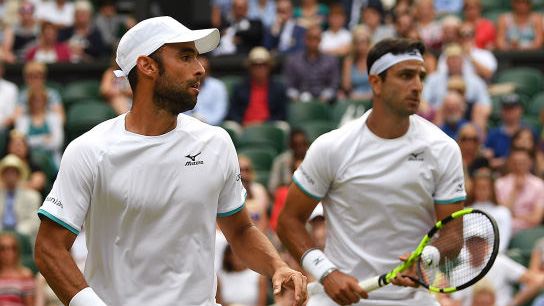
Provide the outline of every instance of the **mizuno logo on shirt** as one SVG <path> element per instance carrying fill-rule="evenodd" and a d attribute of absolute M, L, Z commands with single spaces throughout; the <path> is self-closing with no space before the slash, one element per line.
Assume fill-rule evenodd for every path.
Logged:
<path fill-rule="evenodd" d="M 196 161 L 197 156 L 201 154 L 203 152 L 200 152 L 194 155 L 188 154 L 185 157 L 189 159 L 191 159 L 185 163 L 185 166 L 192 166 L 199 165 L 205 163 L 201 160 Z"/>
<path fill-rule="evenodd" d="M 422 161 L 424 160 L 423 155 L 424 151 L 419 152 L 411 153 L 408 158 L 409 161 Z"/>
<path fill-rule="evenodd" d="M 463 185 L 465 184 L 461 183 L 458 183 L 456 189 L 457 192 L 462 192 L 464 189 Z"/>

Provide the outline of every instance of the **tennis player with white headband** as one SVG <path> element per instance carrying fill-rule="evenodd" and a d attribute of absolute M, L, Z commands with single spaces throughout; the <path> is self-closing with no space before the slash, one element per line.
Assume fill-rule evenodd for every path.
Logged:
<path fill-rule="evenodd" d="M 377 305 L 388 306 L 439 305 L 437 301 L 424 290 L 417 289 L 417 284 L 403 275 L 398 275 L 391 283 L 402 287 L 388 286 L 367 294 L 357 282 L 391 270 L 399 264 L 399 260 L 407 260 L 409 254 L 435 222 L 462 208 L 465 197 L 463 171 L 460 151 L 456 143 L 436 126 L 417 115 L 425 74 L 423 56 L 425 49 L 421 42 L 404 39 L 385 39 L 373 46 L 368 54 L 369 79 L 374 94 L 373 107 L 360 118 L 322 136 L 313 142 L 300 166 L 294 174 L 287 198 L 278 219 L 277 233 L 290 252 L 315 279 L 323 285 L 326 293 L 311 296 L 307 305 Z M 305 228 L 306 220 L 320 200 L 323 206 L 327 232 L 325 251 L 319 250 Z M 425 250 L 425 262 L 431 264 L 440 260 L 435 248 L 431 246 Z"/>
<path fill-rule="evenodd" d="M 294 305 L 303 305 L 306 295 L 306 278 L 300 272 L 290 269 L 264 235 L 252 224 L 244 204 L 246 193 L 240 181 L 240 171 L 236 151 L 228 134 L 221 128 L 208 125 L 182 113 L 195 107 L 204 70 L 197 58 L 198 54 L 213 50 L 219 42 L 218 29 L 191 30 L 170 17 L 158 17 L 141 21 L 120 39 L 116 60 L 120 68 L 116 75 L 127 75 L 134 97 L 131 111 L 100 124 L 71 143 L 65 150 L 57 179 L 39 211 L 41 222 L 35 249 L 35 263 L 63 304 L 72 306 L 137 305 L 192 305 L 215 306 L 216 277 L 214 273 L 214 247 L 217 221 L 235 253 L 252 269 L 271 278 L 275 294 L 279 294 L 284 286 L 294 288 Z M 86 228 L 87 247 L 89 251 L 83 276 L 68 252 L 84 223 Z"/>

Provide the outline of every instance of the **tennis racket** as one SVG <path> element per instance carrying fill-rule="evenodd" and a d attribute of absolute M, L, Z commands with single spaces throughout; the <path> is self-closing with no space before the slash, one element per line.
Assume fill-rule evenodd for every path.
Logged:
<path fill-rule="evenodd" d="M 415 264 L 418 277 L 408 276 L 414 281 L 431 291 L 448 293 L 461 290 L 472 285 L 485 276 L 493 264 L 498 253 L 499 241 L 499 233 L 495 220 L 487 214 L 479 210 L 468 208 L 456 212 L 436 223 L 433 227 L 421 241 L 418 246 L 412 253 L 408 260 L 387 273 L 363 280 L 359 284 L 366 292 L 370 292 L 390 284 L 392 279 Z M 320 284 L 316 282 L 308 284 L 308 291 L 309 295 L 324 293 L 324 287 Z"/>

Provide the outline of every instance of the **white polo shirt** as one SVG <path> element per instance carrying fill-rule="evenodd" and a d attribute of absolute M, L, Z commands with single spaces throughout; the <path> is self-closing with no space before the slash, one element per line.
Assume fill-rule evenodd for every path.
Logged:
<path fill-rule="evenodd" d="M 234 214 L 242 209 L 245 195 L 240 179 L 236 151 L 228 134 L 220 128 L 210 126 L 186 115 L 180 114 L 175 130 L 159 136 L 143 136 L 125 130 L 125 115 L 106 121 L 72 142 L 65 151 L 57 179 L 39 214 L 55 221 L 76 234 L 85 222 L 89 253 L 84 274 L 88 283 L 108 305 L 215 305 L 215 292 L 214 253 L 216 217 Z"/>
<path fill-rule="evenodd" d="M 303 162 L 294 175 L 294 182 L 309 196 L 322 201 L 325 213 L 327 232 L 325 252 L 329 258 L 341 271 L 362 280 L 387 272 L 400 264 L 399 256 L 414 250 L 423 237 L 436 221 L 435 204 L 459 202 L 465 199 L 464 181 L 461 156 L 458 145 L 435 125 L 416 115 L 410 116 L 410 127 L 403 136 L 393 139 L 383 139 L 372 133 L 365 123 L 371 109 L 360 118 L 319 137 L 311 146 Z M 435 305 L 434 298 L 419 289 L 391 286 L 387 286 L 369 294 L 369 300 L 362 300 L 358 305 Z M 324 305 L 336 305 L 331 301 L 318 303 Z"/>

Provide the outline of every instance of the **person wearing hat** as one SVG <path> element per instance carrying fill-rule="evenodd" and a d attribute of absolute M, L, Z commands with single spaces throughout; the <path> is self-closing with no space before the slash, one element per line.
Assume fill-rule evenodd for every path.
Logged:
<path fill-rule="evenodd" d="M 242 186 L 236 151 L 227 132 L 180 113 L 194 108 L 204 70 L 196 56 L 213 50 L 218 45 L 219 33 L 217 29 L 190 30 L 171 17 L 163 16 L 143 20 L 125 33 L 118 46 L 116 61 L 120 68 L 114 72 L 118 76 L 128 76 L 134 95 L 131 111 L 102 123 L 69 144 L 64 153 L 59 172 L 52 189 L 38 212 L 41 223 L 35 247 L 35 263 L 62 302 L 69 306 L 138 305 L 215 305 L 214 243 L 217 222 L 236 254 L 252 269 L 272 279 L 275 294 L 281 293 L 282 286 L 293 287 L 298 306 L 305 302 L 306 280 L 302 274 L 289 268 L 280 257 L 271 243 L 251 222 L 244 205 L 245 191 Z M 83 277 L 70 255 L 69 250 L 84 224 L 88 254 Z"/>
<path fill-rule="evenodd" d="M 501 125 L 490 130 L 486 138 L 484 145 L 484 153 L 491 161 L 491 166 L 495 169 L 501 168 L 505 162 L 510 150 L 512 137 L 516 131 L 522 128 L 529 128 L 534 131 L 533 128 L 522 121 L 523 109 L 519 95 L 513 93 L 502 96 L 501 100 L 501 108 L 500 112 L 501 118 Z"/>
<path fill-rule="evenodd" d="M 271 78 L 270 73 L 274 65 L 274 61 L 268 51 L 263 47 L 254 47 L 245 62 L 245 66 L 249 73 L 249 77 L 234 86 L 232 97 L 230 103 L 230 109 L 227 118 L 245 126 L 259 124 L 268 121 L 285 121 L 287 117 L 287 107 L 288 101 L 285 88 L 283 84 Z"/>
<path fill-rule="evenodd" d="M 4 231 L 13 230 L 28 235 L 33 240 L 35 239 L 40 223 L 36 216 L 38 208 L 42 199 L 40 194 L 35 190 L 24 187 L 22 183 L 28 178 L 30 170 L 26 164 L 19 158 L 15 155 L 9 154 L 0 161 L 0 176 L 1 180 L 0 195 L 0 230 Z"/>

